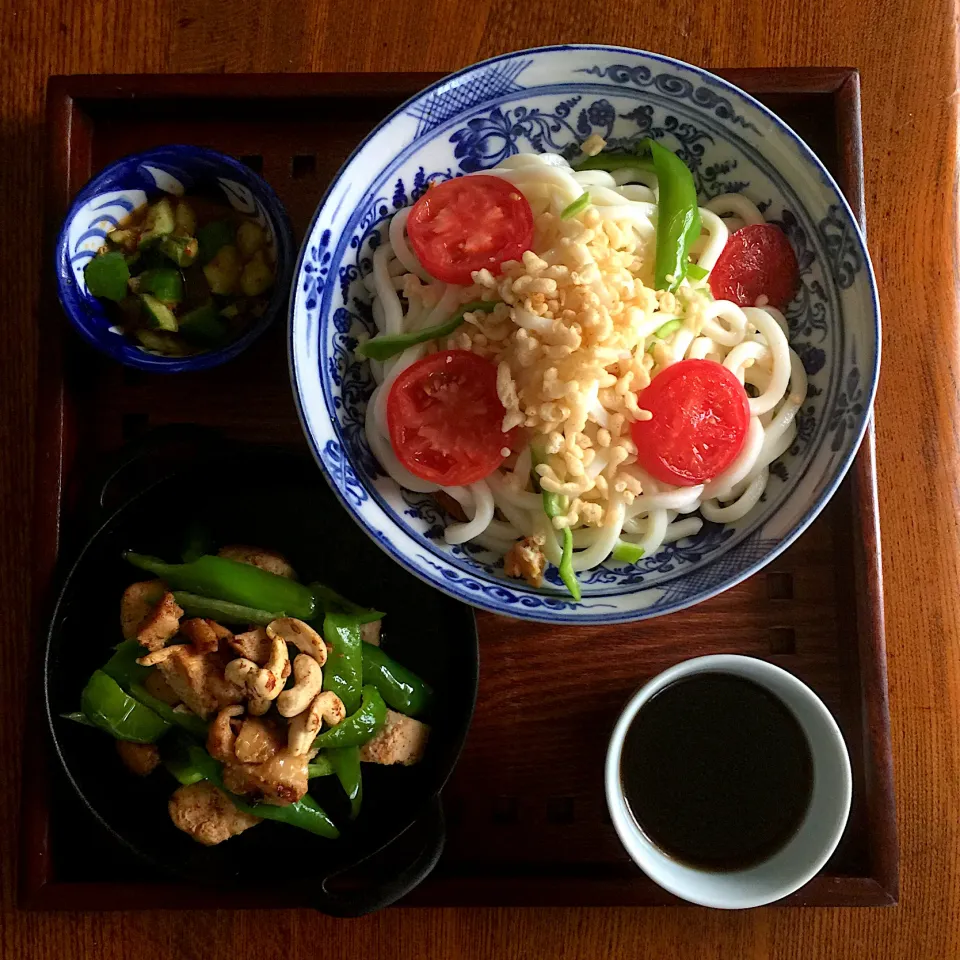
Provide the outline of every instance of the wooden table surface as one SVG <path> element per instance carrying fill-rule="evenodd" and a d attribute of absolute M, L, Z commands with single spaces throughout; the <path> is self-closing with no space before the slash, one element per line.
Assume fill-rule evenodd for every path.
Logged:
<path fill-rule="evenodd" d="M 0 704 L 0 960 L 200 958 L 409 957 L 694 958 L 886 958 L 926 960 L 960 956 L 960 530 L 960 486 L 956 480 L 960 423 L 956 190 L 957 51 L 956 14 L 947 0 L 848 2 L 844 0 L 728 0 L 712 5 L 683 0 L 662 7 L 647 0 L 556 0 L 540 5 L 503 0 L 359 2 L 355 0 L 189 0 L 0 1 L 3 61 L 0 71 L 0 191 L 5 229 L 0 281 L 0 451 L 0 607 L 4 614 Z M 28 624 L 29 523 L 39 281 L 45 250 L 40 232 L 44 87 L 52 73 L 450 70 L 511 49 L 564 41 L 608 42 L 652 49 L 708 67 L 813 65 L 858 67 L 862 78 L 867 215 L 884 316 L 884 364 L 876 413 L 892 718 L 901 849 L 901 903 L 892 909 L 768 909 L 733 915 L 696 909 L 393 910 L 359 921 L 335 921 L 305 912 L 148 912 L 73 915 L 25 913 L 15 910 L 24 652 L 33 641 Z"/>

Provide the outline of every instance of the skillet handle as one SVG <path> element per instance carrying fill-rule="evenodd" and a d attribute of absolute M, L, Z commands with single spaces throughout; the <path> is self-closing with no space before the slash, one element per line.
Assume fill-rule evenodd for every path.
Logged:
<path fill-rule="evenodd" d="M 444 848 L 446 838 L 445 819 L 440 795 L 432 799 L 426 811 L 408 830 L 420 834 L 422 839 L 410 862 L 393 877 L 376 886 L 342 890 L 330 889 L 330 884 L 349 873 L 349 869 L 327 877 L 319 888 L 311 893 L 308 905 L 331 916 L 345 918 L 360 917 L 387 907 L 408 894 L 430 874 L 439 860 Z"/>

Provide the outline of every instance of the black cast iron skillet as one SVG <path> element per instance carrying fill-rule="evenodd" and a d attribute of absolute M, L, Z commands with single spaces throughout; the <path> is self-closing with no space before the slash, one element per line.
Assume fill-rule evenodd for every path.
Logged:
<path fill-rule="evenodd" d="M 432 870 L 444 847 L 444 826 L 439 794 L 459 756 L 474 709 L 478 678 L 477 634 L 472 610 L 427 586 L 398 567 L 363 534 L 333 496 L 312 460 L 303 455 L 262 448 L 233 448 L 177 457 L 160 468 L 160 479 L 145 483 L 88 538 L 65 578 L 49 627 L 44 668 L 46 703 L 55 747 L 68 777 L 89 810 L 113 836 L 163 874 L 200 884 L 269 888 L 273 895 L 289 891 L 290 905 L 308 905 L 336 916 L 358 916 L 381 908 L 404 896 Z M 216 847 L 204 848 L 171 825 L 166 804 L 177 783 L 161 768 L 143 780 L 125 771 L 108 736 L 61 718 L 62 713 L 78 709 L 80 693 L 90 673 L 104 663 L 119 640 L 119 602 L 124 586 L 146 576 L 121 560 L 121 551 L 128 548 L 177 560 L 190 522 L 204 522 L 218 543 L 241 542 L 275 548 L 287 555 L 304 581 L 322 580 L 345 595 L 388 612 L 384 625 L 384 649 L 430 682 L 438 693 L 428 750 L 422 763 L 408 768 L 364 764 L 364 801 L 357 823 L 348 823 L 345 800 L 334 776 L 311 781 L 311 792 L 341 827 L 342 838 L 332 842 L 282 824 L 266 822 Z M 379 852 L 376 869 L 357 880 L 355 868 Z M 157 474 L 157 451 L 153 451 L 152 473 Z M 391 857 L 390 844 L 404 852 Z"/>

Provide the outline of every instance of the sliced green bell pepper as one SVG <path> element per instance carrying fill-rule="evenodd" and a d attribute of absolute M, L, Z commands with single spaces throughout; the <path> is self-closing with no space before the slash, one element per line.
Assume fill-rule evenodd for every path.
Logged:
<path fill-rule="evenodd" d="M 417 716 L 429 710 L 433 700 L 434 692 L 430 685 L 404 666 L 391 658 L 380 648 L 368 643 L 362 643 L 363 682 L 374 685 L 387 705 L 401 713 L 410 716 Z"/>
<path fill-rule="evenodd" d="M 618 562 L 633 564 L 637 563 L 644 555 L 644 549 L 635 544 L 622 540 L 618 540 L 612 552 L 612 558 Z"/>
<path fill-rule="evenodd" d="M 356 820 L 362 804 L 362 779 L 359 746 L 328 750 L 326 756 L 334 771 L 350 802 L 351 811 L 350 816 L 351 820 Z"/>
<path fill-rule="evenodd" d="M 581 589 L 572 566 L 573 541 L 572 532 L 568 527 L 564 527 L 561 561 L 558 568 L 561 579 L 576 603 L 581 600 Z M 566 514 L 568 501 L 566 496 L 547 491 L 542 492 L 544 512 L 551 519 Z M 544 454 L 542 450 L 532 448 L 532 468 L 544 461 Z M 540 478 L 535 469 L 531 469 L 531 478 L 535 490 L 540 490 Z"/>
<path fill-rule="evenodd" d="M 330 749 L 355 746 L 360 747 L 374 737 L 386 721 L 386 704 L 374 686 L 365 684 L 362 689 L 362 701 L 359 709 L 336 726 L 319 735 L 314 741 L 314 746 L 321 749 Z"/>
<path fill-rule="evenodd" d="M 463 306 L 450 319 L 436 325 L 409 333 L 379 336 L 360 345 L 356 351 L 360 356 L 382 361 L 402 352 L 412 346 L 449 336 L 462 324 L 466 313 L 481 311 L 490 312 L 497 306 L 497 302 L 483 301 L 473 301 Z"/>
<path fill-rule="evenodd" d="M 362 680 L 362 643 L 358 619 L 350 614 L 329 613 L 324 617 L 323 628 L 324 640 L 331 649 L 323 673 L 323 690 L 334 692 L 343 703 L 348 717 L 360 708 Z"/>
<path fill-rule="evenodd" d="M 325 754 L 319 754 L 315 759 L 308 764 L 308 779 L 311 779 L 333 775 L 335 771 L 333 765 Z"/>
<path fill-rule="evenodd" d="M 250 803 L 224 789 L 222 777 L 222 765 L 208 754 L 206 750 L 192 743 L 185 743 L 181 746 L 185 754 L 173 754 L 175 771 L 171 770 L 180 782 L 197 782 L 201 779 L 208 780 L 225 793 L 240 811 L 262 818 L 284 823 L 326 838 L 335 839 L 339 837 L 339 830 L 323 810 L 309 794 L 292 804 L 280 806 L 267 803 Z"/>
<path fill-rule="evenodd" d="M 308 585 L 315 597 L 318 609 L 325 614 L 332 613 L 344 613 L 349 614 L 356 618 L 359 625 L 382 619 L 386 614 L 378 610 L 365 608 L 351 601 L 323 583 L 314 582 Z"/>
<path fill-rule="evenodd" d="M 176 601 L 188 617 L 198 617 L 212 619 L 222 623 L 246 625 L 253 624 L 264 626 L 283 615 L 277 612 L 271 612 L 229 602 L 201 596 L 190 592 L 177 590 L 173 594 Z"/>
<path fill-rule="evenodd" d="M 115 681 L 124 692 L 149 709 L 169 724 L 178 726 L 195 736 L 201 738 L 205 737 L 207 732 L 207 723 L 195 714 L 175 711 L 170 705 L 152 695 L 144 686 L 146 680 L 155 668 L 140 666 L 135 660 L 146 652 L 136 641 L 131 640 L 122 643 L 115 648 L 115 652 L 101 670 Z"/>
<path fill-rule="evenodd" d="M 122 690 L 115 680 L 102 670 L 96 670 L 81 693 L 81 710 L 89 721 L 115 738 L 140 743 L 154 743 L 168 731 L 170 725 L 155 713 Z"/>
<path fill-rule="evenodd" d="M 565 207 L 559 216 L 563 220 L 571 219 L 586 209 L 590 202 L 590 193 L 586 191 Z"/>
<path fill-rule="evenodd" d="M 276 611 L 281 614 L 307 620 L 313 616 L 316 605 L 313 593 L 307 587 L 290 579 L 270 573 L 252 565 L 217 556 L 204 555 L 188 564 L 169 564 L 157 558 L 128 551 L 123 556 L 133 565 L 151 572 L 165 581 L 175 590 L 182 590 L 212 598 L 264 610 Z"/>
<path fill-rule="evenodd" d="M 675 291 L 686 276 L 690 249 L 702 232 L 695 184 L 690 170 L 680 158 L 654 140 L 648 138 L 643 143 L 650 151 L 658 181 L 659 188 L 655 278 L 656 288 Z"/>

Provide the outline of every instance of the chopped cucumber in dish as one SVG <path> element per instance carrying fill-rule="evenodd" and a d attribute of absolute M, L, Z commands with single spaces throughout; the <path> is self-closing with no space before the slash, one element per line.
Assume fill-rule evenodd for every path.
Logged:
<path fill-rule="evenodd" d="M 145 350 L 166 356 L 184 356 L 221 347 L 242 335 L 268 308 L 270 291 L 274 285 L 276 254 L 265 226 L 203 196 L 184 198 L 165 196 L 137 210 L 107 235 L 105 245 L 85 267 L 84 274 L 88 294 L 102 301 L 110 319 Z"/>

